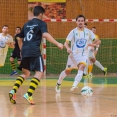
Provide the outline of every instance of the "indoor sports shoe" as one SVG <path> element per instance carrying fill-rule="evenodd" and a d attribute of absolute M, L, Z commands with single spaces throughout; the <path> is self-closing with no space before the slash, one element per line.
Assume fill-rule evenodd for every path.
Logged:
<path fill-rule="evenodd" d="M 57 93 L 60 93 L 60 84 L 57 83 L 55 89 Z"/>
<path fill-rule="evenodd" d="M 75 90 L 75 89 L 79 87 L 72 86 L 72 88 L 70 90 L 71 92 Z"/>
<path fill-rule="evenodd" d="M 19 73 L 15 70 L 16 71 L 12 71 L 10 75 L 11 76 L 12 76 Z"/>
<path fill-rule="evenodd" d="M 32 105 L 35 105 L 35 101 L 34 103 L 32 96 L 29 96 L 27 92 L 26 95 L 25 93 L 23 97 Z"/>
<path fill-rule="evenodd" d="M 10 102 L 14 104 L 16 104 L 16 94 L 14 90 L 11 90 L 9 93 Z"/>
<path fill-rule="evenodd" d="M 104 68 L 103 72 L 105 77 L 107 74 L 107 68 Z"/>
<path fill-rule="evenodd" d="M 83 74 L 83 78 L 89 78 L 89 75 L 87 74 Z"/>

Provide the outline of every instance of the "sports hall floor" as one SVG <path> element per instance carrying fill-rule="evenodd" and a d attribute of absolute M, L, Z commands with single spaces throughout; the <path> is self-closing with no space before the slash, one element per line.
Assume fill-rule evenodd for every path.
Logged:
<path fill-rule="evenodd" d="M 57 79 L 57 76 L 52 77 L 52 76 L 46 77 L 48 78 L 43 78 L 40 83 L 33 96 L 34 100 L 36 103 L 36 105 L 29 105 L 27 101 L 23 98 L 23 94 L 27 91 L 30 81 L 30 79 L 27 79 L 24 83 L 22 87 L 18 90 L 17 95 L 17 104 L 15 105 L 11 104 L 9 100 L 8 94 L 12 87 L 16 78 L 14 76 L 13 78 L 5 76 L 0 76 L 0 117 L 117 117 L 117 77 L 110 77 L 112 76 L 104 77 L 105 76 L 100 77 L 96 76 L 91 79 L 82 79 L 82 80 L 78 86 L 78 89 L 71 93 L 70 91 L 74 78 L 70 77 L 66 78 L 63 82 L 61 88 L 61 93 L 56 93 L 55 91 L 55 87 Z M 89 98 L 86 98 L 81 95 L 80 91 L 81 89 L 84 85 L 88 85 L 92 87 L 93 91 L 93 96 Z"/>

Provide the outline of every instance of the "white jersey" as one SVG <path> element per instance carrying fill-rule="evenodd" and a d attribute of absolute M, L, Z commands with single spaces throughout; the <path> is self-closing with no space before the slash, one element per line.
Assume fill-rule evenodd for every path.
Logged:
<path fill-rule="evenodd" d="M 12 36 L 8 34 L 5 36 L 4 37 L 2 33 L 0 33 L 0 55 L 7 55 L 8 47 L 9 46 L 5 43 L 9 43 L 13 42 L 13 40 Z"/>
<path fill-rule="evenodd" d="M 88 56 L 88 44 L 95 39 L 95 37 L 94 33 L 90 30 L 86 28 L 85 27 L 83 31 L 78 30 L 78 28 L 74 28 L 68 35 L 66 39 L 66 41 L 71 41 L 71 49 L 73 53 L 76 53 L 81 56 Z"/>

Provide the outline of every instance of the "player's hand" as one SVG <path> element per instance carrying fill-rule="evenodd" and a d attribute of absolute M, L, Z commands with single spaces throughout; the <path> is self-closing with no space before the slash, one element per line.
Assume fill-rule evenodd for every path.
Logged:
<path fill-rule="evenodd" d="M 71 49 L 69 48 L 67 48 L 67 51 L 69 54 L 72 53 Z"/>
<path fill-rule="evenodd" d="M 58 48 L 63 49 L 64 46 L 62 45 L 64 44 L 58 43 L 58 46 L 57 44 Z"/>
<path fill-rule="evenodd" d="M 5 42 L 6 44 L 6 45 L 10 46 L 10 43 L 9 42 Z"/>
<path fill-rule="evenodd" d="M 96 55 L 98 51 L 96 49 L 94 53 Z"/>

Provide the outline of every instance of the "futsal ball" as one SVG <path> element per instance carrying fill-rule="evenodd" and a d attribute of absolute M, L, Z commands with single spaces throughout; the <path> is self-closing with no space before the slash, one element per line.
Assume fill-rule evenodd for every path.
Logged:
<path fill-rule="evenodd" d="M 91 87 L 87 86 L 84 86 L 81 90 L 81 94 L 86 97 L 91 97 L 93 95 L 93 91 Z"/>

